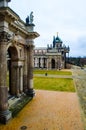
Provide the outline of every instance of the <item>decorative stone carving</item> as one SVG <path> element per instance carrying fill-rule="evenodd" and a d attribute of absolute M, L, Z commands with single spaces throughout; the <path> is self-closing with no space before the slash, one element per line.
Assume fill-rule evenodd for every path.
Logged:
<path fill-rule="evenodd" d="M 0 32 L 0 42 L 8 42 L 10 39 L 10 34 L 9 34 L 6 32 Z"/>

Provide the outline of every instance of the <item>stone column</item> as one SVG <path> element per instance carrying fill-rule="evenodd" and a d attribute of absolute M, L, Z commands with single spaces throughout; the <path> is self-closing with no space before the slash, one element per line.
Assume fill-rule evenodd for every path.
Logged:
<path fill-rule="evenodd" d="M 40 68 L 42 68 L 42 58 L 40 58 Z"/>
<path fill-rule="evenodd" d="M 23 91 L 23 67 L 21 65 L 19 68 L 19 77 L 20 77 L 19 81 L 19 85 L 20 87 L 19 88 L 19 92 L 22 93 Z"/>
<path fill-rule="evenodd" d="M 33 49 L 34 47 L 33 42 L 34 41 L 30 40 L 27 46 L 27 59 L 28 57 L 27 62 L 27 68 L 28 66 L 27 71 L 27 94 L 32 97 L 36 94 L 35 93 L 33 89 Z"/>
<path fill-rule="evenodd" d="M 19 79 L 20 81 L 19 76 L 19 66 L 16 66 L 16 96 L 19 97 Z"/>
<path fill-rule="evenodd" d="M 43 68 L 43 58 L 41 56 L 41 68 Z"/>
<path fill-rule="evenodd" d="M 48 59 L 47 57 L 47 62 L 46 67 L 47 65 L 47 71 L 49 69 L 48 66 Z"/>
<path fill-rule="evenodd" d="M 24 54 L 24 58 L 25 62 L 24 60 L 23 73 L 23 90 L 26 94 L 27 90 L 27 66 L 28 68 L 27 63 L 27 47 L 25 46 Z"/>
<path fill-rule="evenodd" d="M 37 68 L 39 68 L 39 58 L 37 58 Z"/>
<path fill-rule="evenodd" d="M 40 64 L 41 66 L 40 61 L 40 56 L 39 58 L 39 63 L 38 61 L 39 65 L 39 69 L 40 68 Z"/>
<path fill-rule="evenodd" d="M 35 66 L 36 62 L 35 64 L 36 61 L 34 57 L 34 69 L 36 65 Z"/>
<path fill-rule="evenodd" d="M 42 59 L 42 67 L 44 70 L 44 56 Z"/>
<path fill-rule="evenodd" d="M 38 68 L 38 58 L 36 56 L 35 61 L 35 67 Z"/>
<path fill-rule="evenodd" d="M 7 68 L 6 54 L 6 50 L 7 38 L 7 33 L 6 32 L 2 32 L 1 34 L 0 32 L 0 123 L 6 124 L 8 120 L 12 117 L 11 113 L 8 109 L 8 89 L 6 83 Z"/>

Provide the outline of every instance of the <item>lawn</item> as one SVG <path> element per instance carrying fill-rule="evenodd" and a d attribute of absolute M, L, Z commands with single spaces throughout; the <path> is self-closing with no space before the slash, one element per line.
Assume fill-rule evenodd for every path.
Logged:
<path fill-rule="evenodd" d="M 35 89 L 48 90 L 60 91 L 75 92 L 75 90 L 74 83 L 72 78 L 56 78 L 45 76 L 47 77 L 38 77 L 34 76 L 34 87 Z M 45 74 L 45 73 L 53 75 L 71 75 L 73 74 L 69 71 L 64 71 L 60 70 L 62 71 L 52 70 L 34 70 L 34 74 Z M 7 84 L 9 87 L 9 77 L 7 73 Z"/>
<path fill-rule="evenodd" d="M 52 75 L 72 75 L 72 72 L 68 71 L 59 70 L 61 71 L 57 70 L 34 70 L 34 74 L 45 74 L 46 73 Z"/>
<path fill-rule="evenodd" d="M 75 89 L 73 79 L 69 78 L 57 78 L 43 77 L 34 77 L 34 88 L 37 89 L 46 90 L 61 91 L 71 92 L 75 92 Z"/>

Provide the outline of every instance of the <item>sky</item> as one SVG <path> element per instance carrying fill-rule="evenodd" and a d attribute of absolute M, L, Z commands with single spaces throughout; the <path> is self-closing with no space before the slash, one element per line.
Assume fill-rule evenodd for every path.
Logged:
<path fill-rule="evenodd" d="M 34 43 L 36 47 L 47 47 L 47 44 L 52 44 L 53 40 L 53 36 L 57 37 L 57 33 L 58 31 L 58 35 L 61 39 L 65 45 L 70 47 L 70 51 L 69 56 L 73 56 L 75 57 L 82 56 L 80 57 L 86 56 L 86 0 L 42 0 L 11 0 L 11 1 L 9 4 L 9 5 L 20 17 L 24 22 L 26 18 L 29 14 L 30 16 L 31 11 L 33 11 L 34 19 L 33 23 L 35 24 L 35 28 L 34 31 L 38 32 L 40 35 L 40 37 L 36 38 Z"/>

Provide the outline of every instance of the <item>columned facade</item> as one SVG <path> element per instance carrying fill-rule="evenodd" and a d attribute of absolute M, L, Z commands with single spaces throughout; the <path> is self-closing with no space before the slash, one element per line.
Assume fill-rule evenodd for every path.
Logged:
<path fill-rule="evenodd" d="M 12 117 L 12 113 L 13 112 L 9 111 L 10 106 L 9 99 L 12 97 L 17 98 L 21 98 L 21 96 L 25 95 L 29 97 L 33 97 L 35 94 L 34 90 L 33 89 L 33 53 L 34 43 L 34 39 L 38 37 L 40 35 L 36 32 L 34 32 L 34 28 L 32 12 L 31 11 L 30 18 L 30 23 L 28 19 L 27 18 L 26 22 L 22 21 L 18 15 L 11 9 L 8 6 L 8 2 L 12 1 L 10 0 L 1 0 L 0 3 L 0 123 L 2 123 L 6 124 Z"/>
<path fill-rule="evenodd" d="M 67 48 L 64 44 L 61 43 L 63 43 L 59 37 L 58 38 L 58 34 L 56 38 L 54 36 L 53 40 L 53 44 L 49 45 L 48 44 L 46 48 L 39 47 L 34 49 L 34 68 L 41 69 L 62 69 L 66 68 L 66 53 L 69 53 L 70 47 L 69 49 L 69 45 Z"/>
<path fill-rule="evenodd" d="M 35 57 L 34 60 L 34 67 L 37 68 L 47 68 L 47 58 L 40 56 L 42 57 Z"/>

